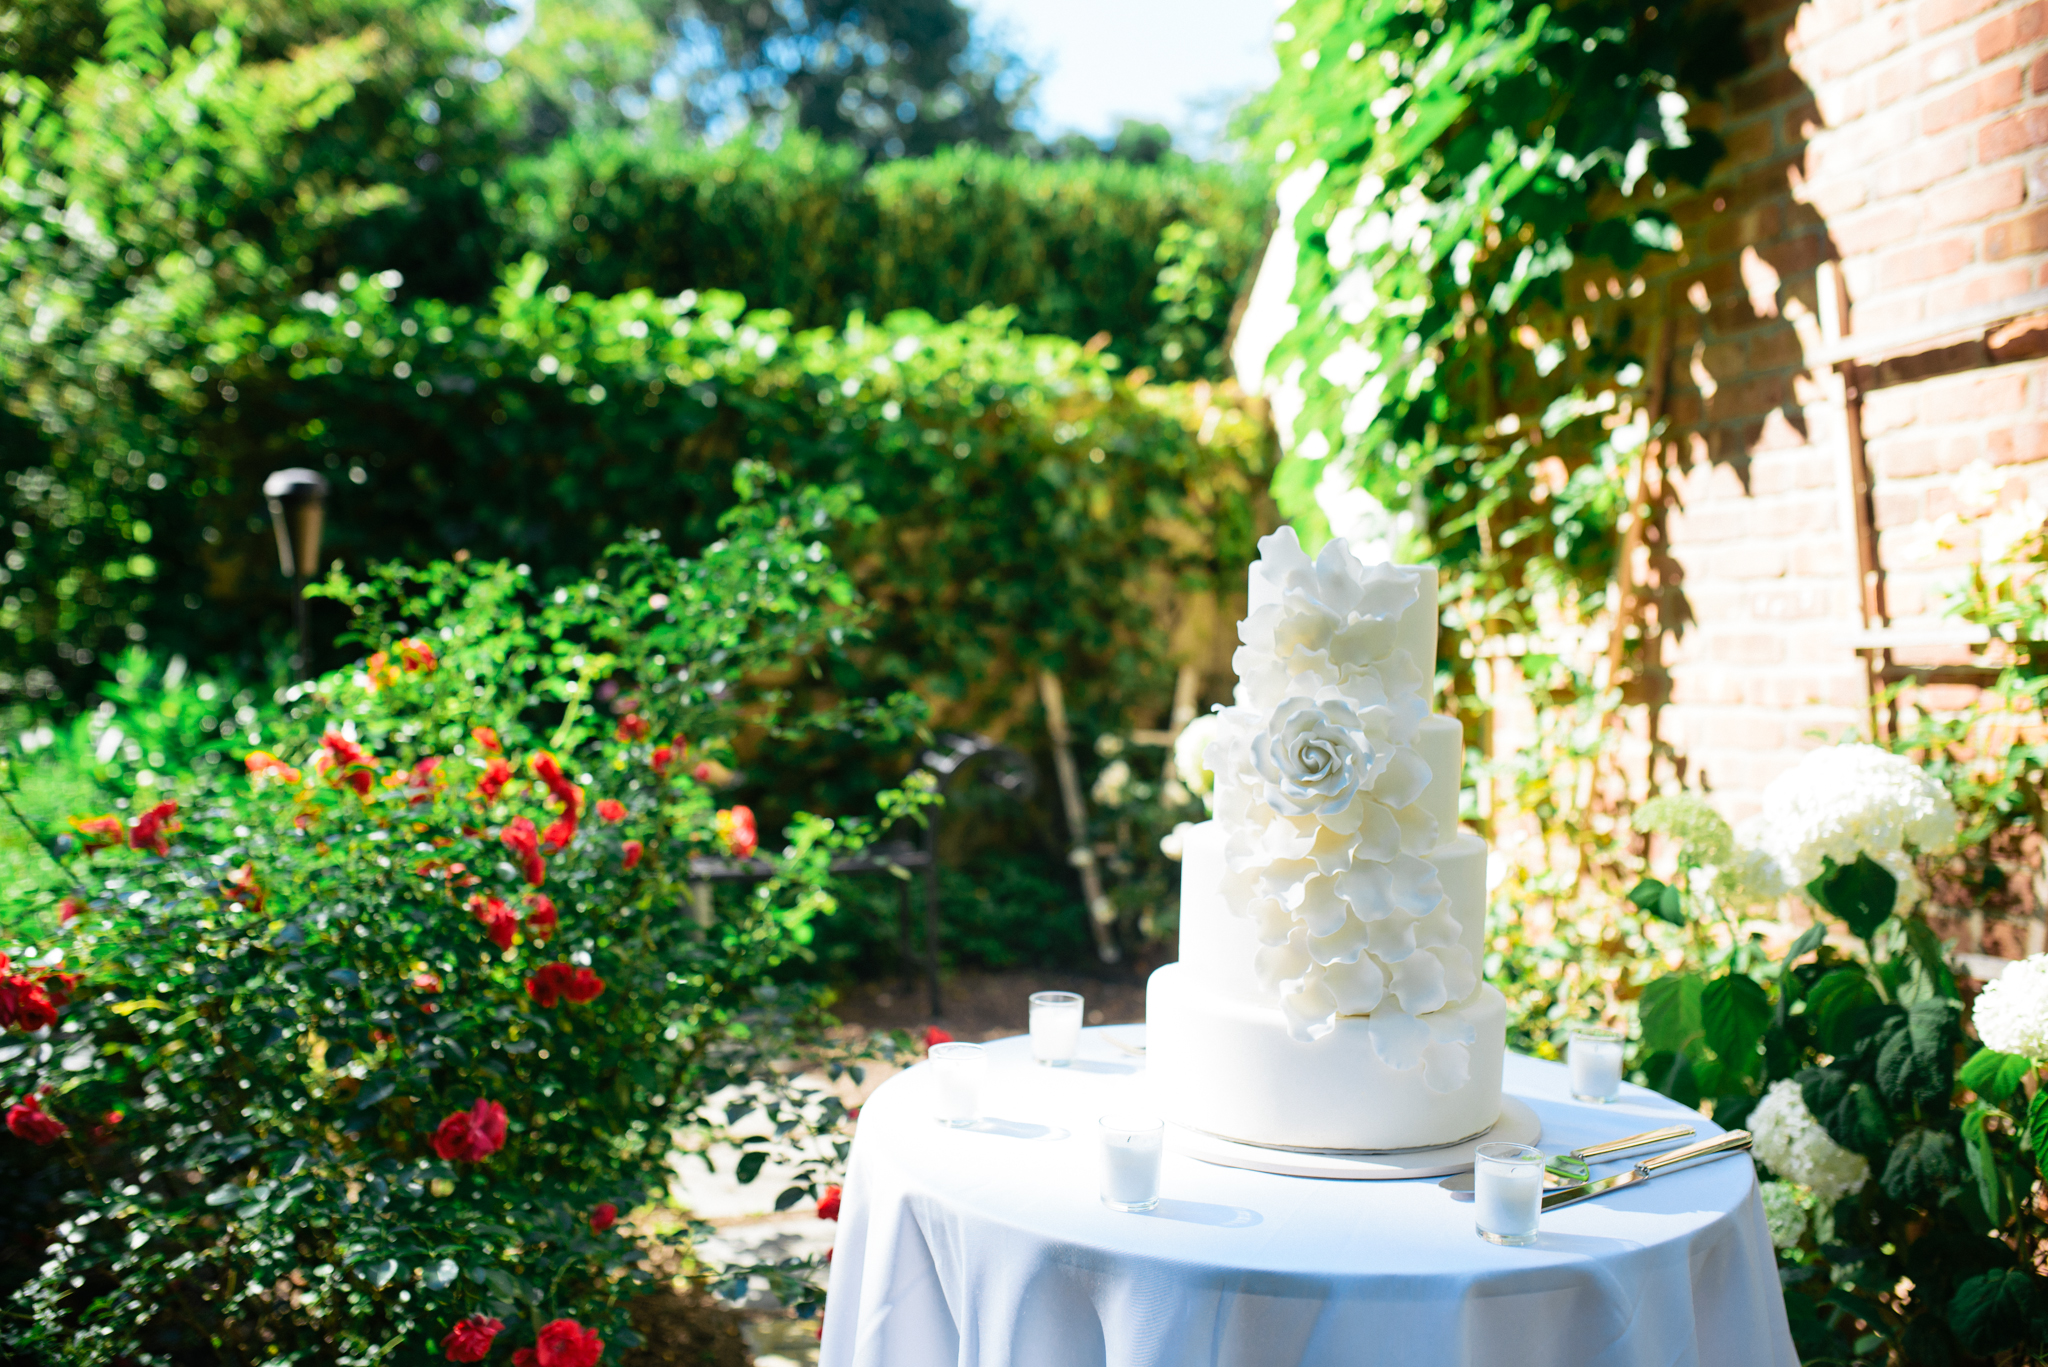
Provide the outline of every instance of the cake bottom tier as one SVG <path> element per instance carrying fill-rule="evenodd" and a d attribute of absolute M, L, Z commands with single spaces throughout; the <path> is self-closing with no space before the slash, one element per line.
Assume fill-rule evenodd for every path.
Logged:
<path fill-rule="evenodd" d="M 1301 1148 L 1387 1150 L 1440 1146 L 1467 1139 L 1491 1127 L 1499 1117 L 1505 1042 L 1505 1000 L 1496 989 L 1484 985 L 1467 1004 L 1443 1013 L 1468 1020 L 1475 1030 L 1468 1083 L 1448 1093 L 1428 1088 L 1421 1068 L 1393 1069 L 1381 1061 L 1363 1019 L 1339 1017 L 1332 1032 L 1313 1042 L 1296 1041 L 1288 1032 L 1280 1009 L 1217 995 L 1176 962 L 1153 973 L 1147 988 L 1147 1072 L 1166 1120 L 1240 1142 Z"/>

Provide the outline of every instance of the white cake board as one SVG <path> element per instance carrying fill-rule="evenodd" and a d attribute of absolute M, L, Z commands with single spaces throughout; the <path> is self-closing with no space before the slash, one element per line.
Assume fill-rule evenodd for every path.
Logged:
<path fill-rule="evenodd" d="M 1438 1148 L 1357 1155 L 1289 1151 L 1239 1143 L 1179 1126 L 1170 1127 L 1169 1148 L 1176 1153 L 1214 1164 L 1290 1176 L 1345 1180 L 1392 1180 L 1439 1177 L 1470 1170 L 1474 1165 L 1474 1152 L 1480 1144 L 1498 1142 L 1533 1144 L 1541 1137 L 1541 1122 L 1533 1110 L 1517 1098 L 1503 1095 L 1501 1116 L 1492 1129 L 1468 1141 Z"/>

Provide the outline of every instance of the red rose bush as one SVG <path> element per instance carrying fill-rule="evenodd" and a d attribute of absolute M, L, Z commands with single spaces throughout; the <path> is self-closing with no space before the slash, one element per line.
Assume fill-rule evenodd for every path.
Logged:
<path fill-rule="evenodd" d="M 918 710 L 905 698 L 843 714 L 780 714 L 786 695 L 754 683 L 859 635 L 851 591 L 814 540 L 848 495 L 788 496 L 747 487 L 718 544 L 680 560 L 647 535 L 614 548 L 589 582 L 541 592 L 521 567 L 446 563 L 316 589 L 352 613 L 354 636 L 381 657 L 290 690 L 229 764 L 177 777 L 133 808 L 79 816 L 47 842 L 77 887 L 39 913 L 49 939 L 0 956 L 0 1095 L 16 1160 L 36 1167 L 66 1221 L 0 1327 L 0 1344 L 48 1361 L 185 1361 L 197 1325 L 224 1359 L 294 1361 L 484 1362 L 589 1367 L 635 1343 L 623 1306 L 647 1286 L 640 1236 L 621 1238 L 619 1214 L 665 1194 L 673 1147 L 715 1144 L 754 1107 L 800 1174 L 780 1205 L 817 1197 L 844 1149 L 837 1101 L 799 1089 L 771 1064 L 822 1044 L 809 997 L 775 976 L 831 903 L 828 864 L 874 836 L 869 820 L 795 815 L 770 849 L 751 808 L 719 800 L 698 769 L 729 779 L 744 768 L 727 740 L 744 729 L 840 727 L 883 746 L 912 735 Z M 709 928 L 691 914 L 692 859 L 759 859 L 765 879 L 721 893 Z M 915 808 L 884 793 L 885 814 Z"/>

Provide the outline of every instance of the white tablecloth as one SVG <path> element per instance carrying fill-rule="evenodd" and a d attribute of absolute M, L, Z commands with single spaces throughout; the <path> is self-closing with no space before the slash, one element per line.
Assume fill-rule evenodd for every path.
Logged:
<path fill-rule="evenodd" d="M 850 1162 L 823 1331 L 823 1367 L 1331 1367 L 1376 1364 L 1422 1367 L 1797 1367 L 1751 1161 L 1739 1154 L 1545 1215 L 1536 1246 L 1504 1249 L 1476 1236 L 1472 1208 L 1429 1180 L 1344 1182 L 1291 1178 L 1215 1166 L 1167 1152 L 1159 1209 L 1146 1215 L 1114 1213 L 1098 1203 L 1093 1126 L 1103 1113 L 1148 1105 L 1142 1064 L 1101 1036 L 1143 1041 L 1142 1026 L 1087 1030 L 1074 1068 L 1037 1068 L 1022 1038 L 993 1043 L 984 1121 L 973 1129 L 948 1130 L 931 1119 L 928 1068 L 916 1066 L 879 1088 L 862 1112 Z M 1606 1108 L 1571 1102 L 1563 1066 L 1510 1056 L 1505 1087 L 1537 1110 L 1552 1152 L 1683 1120 L 1710 1138 L 1720 1128 L 1664 1098 L 1635 1088 Z"/>

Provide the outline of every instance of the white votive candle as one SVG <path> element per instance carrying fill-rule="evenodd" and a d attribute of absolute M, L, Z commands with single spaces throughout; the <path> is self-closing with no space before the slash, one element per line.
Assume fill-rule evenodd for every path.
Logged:
<path fill-rule="evenodd" d="M 1567 1056 L 1572 1094 L 1577 1100 L 1601 1103 L 1611 1102 L 1618 1097 L 1623 1072 L 1624 1046 L 1622 1036 L 1616 1031 L 1598 1027 L 1577 1027 L 1572 1030 L 1568 1043 Z"/>
<path fill-rule="evenodd" d="M 1129 1213 L 1153 1210 L 1159 1202 L 1159 1177 L 1163 1146 L 1163 1122 L 1156 1118 L 1136 1115 L 1108 1115 L 1099 1120 L 1101 1201 L 1112 1209 Z"/>
<path fill-rule="evenodd" d="M 928 1053 L 934 1080 L 934 1113 L 939 1122 L 953 1127 L 971 1125 L 981 1118 L 981 1096 L 987 1068 L 986 1056 L 980 1044 L 949 1042 L 933 1046 Z"/>
<path fill-rule="evenodd" d="M 1543 1190 L 1544 1157 L 1535 1147 L 1504 1143 L 1480 1144 L 1475 1153 L 1475 1202 L 1477 1231 L 1482 1237 L 1499 1245 L 1522 1246 L 1535 1242 Z"/>
<path fill-rule="evenodd" d="M 1038 1064 L 1055 1067 L 1067 1067 L 1075 1056 L 1083 1020 L 1083 998 L 1076 993 L 1049 991 L 1032 994 L 1029 999 L 1029 1029 L 1033 1056 Z"/>

